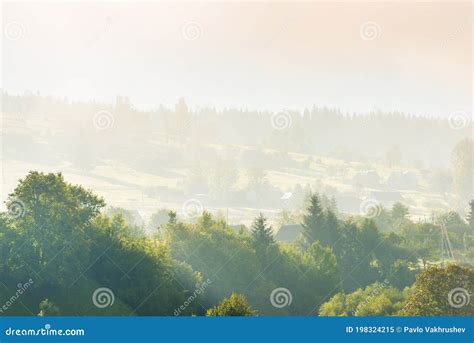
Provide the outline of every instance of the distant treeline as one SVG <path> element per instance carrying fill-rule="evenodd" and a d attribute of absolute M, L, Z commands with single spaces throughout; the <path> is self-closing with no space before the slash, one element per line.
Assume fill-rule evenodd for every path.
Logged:
<path fill-rule="evenodd" d="M 184 99 L 179 100 L 173 110 L 159 105 L 156 110 L 145 111 L 135 108 L 128 98 L 118 96 L 115 105 L 94 102 L 82 103 L 30 94 L 14 96 L 3 92 L 2 97 L 3 113 L 20 119 L 39 117 L 48 120 L 49 130 L 45 130 L 39 142 L 62 143 L 64 148 L 74 148 L 74 138 L 95 146 L 95 151 L 99 156 L 115 145 L 126 150 L 124 142 L 131 143 L 126 138 L 140 139 L 131 146 L 140 144 L 155 133 L 164 133 L 181 137 L 183 143 L 192 141 L 195 149 L 202 143 L 230 144 L 273 149 L 280 151 L 328 155 L 348 160 L 367 161 L 380 159 L 389 151 L 395 149 L 400 152 L 402 163 L 421 166 L 428 165 L 442 166 L 449 163 L 451 150 L 460 139 L 472 137 L 472 124 L 466 116 L 466 123 L 454 130 L 448 120 L 413 116 L 397 112 L 387 113 L 376 111 L 364 114 L 344 113 L 334 108 L 316 107 L 299 110 L 284 109 L 279 113 L 234 109 L 217 110 L 213 108 L 189 109 Z M 94 126 L 94 119 L 99 125 L 106 125 L 107 130 L 98 133 Z M 38 139 L 24 137 L 24 145 Z M 6 138 L 14 133 L 6 131 Z M 12 140 L 22 140 L 18 137 L 10 137 Z M 33 132 L 40 127 L 30 127 Z M 106 118 L 109 112 L 112 118 Z"/>

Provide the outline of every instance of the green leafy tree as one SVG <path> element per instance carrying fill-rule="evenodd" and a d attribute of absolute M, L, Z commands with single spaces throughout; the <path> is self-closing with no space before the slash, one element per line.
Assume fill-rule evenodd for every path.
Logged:
<path fill-rule="evenodd" d="M 228 298 L 226 298 L 216 306 L 211 308 L 206 312 L 206 316 L 256 316 L 256 311 L 252 310 L 245 297 L 236 293 L 232 293 L 232 295 Z"/>
<path fill-rule="evenodd" d="M 104 216 L 98 216 L 92 223 L 88 234 L 95 243 L 91 248 L 91 265 L 86 271 L 85 277 L 94 281 L 103 286 L 114 290 L 115 296 L 131 308 L 139 315 L 168 315 L 172 313 L 172 309 L 177 308 L 192 294 L 197 284 L 202 284 L 202 278 L 200 274 L 194 272 L 189 264 L 172 259 L 171 255 L 167 246 L 163 241 L 130 235 L 127 223 L 119 216 L 110 217 Z M 197 300 L 192 302 L 185 310 L 184 314 L 197 313 L 202 310 L 199 306 L 203 299 L 200 295 Z M 175 224 L 177 228 L 181 224 Z"/>
<path fill-rule="evenodd" d="M 261 273 L 261 263 L 253 246 L 251 237 L 246 235 L 237 235 L 225 224 L 212 218 L 204 219 L 202 215 L 195 224 L 189 224 L 177 223 L 167 230 L 164 238 L 174 259 L 183 261 L 189 264 L 194 271 L 199 271 L 203 278 L 214 280 L 217 276 L 220 281 L 211 284 L 206 291 L 210 302 L 214 304 L 234 291 L 245 295 L 259 309 L 263 307 L 267 297 L 263 297 L 256 289 L 261 289 L 265 292 L 272 287 L 264 277 L 256 280 L 255 276 Z"/>
<path fill-rule="evenodd" d="M 341 228 L 341 238 L 334 247 L 334 251 L 337 258 L 337 262 L 339 269 L 340 275 L 343 285 L 343 289 L 347 292 L 353 291 L 361 286 L 365 286 L 374 282 L 380 277 L 378 266 L 370 263 L 374 260 L 374 252 L 368 248 L 377 244 L 373 242 L 374 238 L 371 233 L 374 235 L 372 223 L 366 231 L 365 229 L 361 238 L 361 229 L 353 222 L 347 220 Z"/>
<path fill-rule="evenodd" d="M 53 283 L 66 284 L 76 278 L 79 270 L 86 267 L 89 257 L 89 237 L 85 233 L 92 219 L 96 216 L 105 204 L 103 200 L 80 186 L 71 185 L 65 182 L 62 174 L 45 174 L 34 171 L 29 173 L 19 184 L 7 200 L 7 208 L 12 208 L 21 205 L 23 211 L 22 215 L 15 216 L 12 225 L 18 233 L 31 243 L 39 268 L 43 273 L 49 275 L 44 278 Z"/>
<path fill-rule="evenodd" d="M 390 285 L 387 279 L 382 282 L 377 282 L 368 286 L 364 289 L 358 289 L 350 294 L 338 293 L 320 307 L 319 315 L 324 316 L 379 316 L 396 315 L 402 308 L 408 294 L 408 289 L 402 292 Z"/>
<path fill-rule="evenodd" d="M 409 208 L 403 204 L 399 202 L 396 202 L 392 207 L 390 211 L 391 227 L 391 229 L 397 231 L 401 228 L 410 226 L 412 224 L 409 218 Z"/>
<path fill-rule="evenodd" d="M 8 212 L 0 214 L 0 258 L 0 269 L 3 281 L 6 285 L 22 283 L 34 270 L 35 276 L 34 288 L 25 293 L 24 303 L 34 304 L 41 302 L 39 315 L 53 315 L 56 305 L 43 298 L 54 298 L 63 315 L 79 314 L 84 315 L 118 314 L 161 315 L 171 314 L 171 309 L 180 307 L 202 280 L 201 275 L 193 271 L 189 264 L 172 259 L 166 243 L 157 239 L 136 234 L 134 226 L 128 224 L 120 213 L 109 217 L 98 212 L 106 204 L 91 192 L 65 182 L 61 174 L 45 174 L 31 171 L 19 184 L 7 201 Z M 115 305 L 110 307 L 111 311 L 84 307 L 84 303 L 90 303 L 92 293 L 100 285 L 113 289 L 116 298 Z M 184 314 L 205 313 L 198 303 L 206 303 L 206 299 L 200 296 L 185 309 Z M 178 226 L 182 224 L 176 223 L 169 225 Z"/>
<path fill-rule="evenodd" d="M 214 222 L 211 213 L 205 210 L 204 210 L 202 214 L 198 219 L 197 224 L 197 226 L 204 227 L 208 227 L 212 225 Z"/>
<path fill-rule="evenodd" d="M 410 262 L 402 259 L 398 259 L 390 264 L 387 275 L 385 274 L 391 285 L 395 286 L 399 289 L 404 289 L 404 288 L 412 285 L 415 281 L 417 270 L 412 267 Z"/>
<path fill-rule="evenodd" d="M 34 247 L 33 242 L 23 237 L 13 226 L 9 217 L 4 213 L 0 213 L 0 273 L 2 282 L 8 285 L 9 284 L 15 285 L 30 277 L 31 269 L 35 270 L 39 270 L 38 258 L 34 251 Z"/>
<path fill-rule="evenodd" d="M 403 315 L 412 316 L 474 316 L 474 304 L 470 298 L 474 288 L 474 270 L 469 267 L 464 267 L 453 264 L 444 267 L 440 266 L 433 266 L 426 269 L 418 275 L 412 289 L 412 293 L 407 302 L 402 312 Z"/>
<path fill-rule="evenodd" d="M 392 207 L 391 212 L 391 216 L 394 221 L 406 219 L 409 214 L 409 210 L 408 207 L 401 203 L 397 202 Z"/>

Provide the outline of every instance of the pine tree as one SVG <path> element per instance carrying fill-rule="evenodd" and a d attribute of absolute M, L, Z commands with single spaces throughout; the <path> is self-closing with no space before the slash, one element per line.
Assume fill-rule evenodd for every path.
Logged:
<path fill-rule="evenodd" d="M 271 226 L 267 226 L 266 222 L 267 220 L 261 212 L 260 214 L 254 221 L 251 232 L 254 244 L 258 247 L 267 247 L 274 243 L 273 232 Z"/>
<path fill-rule="evenodd" d="M 328 209 L 325 214 L 325 219 L 323 235 L 321 242 L 323 246 L 328 245 L 326 246 L 333 247 L 340 238 L 339 220 L 335 213 L 332 209 Z"/>
<path fill-rule="evenodd" d="M 303 230 L 303 234 L 305 239 L 308 244 L 310 244 L 317 240 L 320 240 L 320 232 L 323 228 L 325 224 L 325 218 L 323 209 L 321 205 L 320 200 L 317 194 L 311 194 L 309 201 L 309 205 L 307 208 L 307 213 L 303 217 L 303 224 L 302 222 Z"/>

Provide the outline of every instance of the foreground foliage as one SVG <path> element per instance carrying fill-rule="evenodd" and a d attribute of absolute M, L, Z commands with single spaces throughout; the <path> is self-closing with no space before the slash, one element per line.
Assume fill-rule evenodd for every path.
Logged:
<path fill-rule="evenodd" d="M 442 315 L 449 316 L 474 316 L 474 302 L 471 298 L 474 291 L 474 269 L 455 265 L 449 265 L 445 268 L 434 266 L 425 270 L 419 274 L 413 287 L 411 296 L 409 297 L 402 313 L 403 315 L 416 316 L 438 316 Z"/>
<path fill-rule="evenodd" d="M 244 296 L 234 293 L 228 298 L 226 298 L 218 305 L 209 309 L 206 313 L 206 316 L 254 316 L 256 313 L 256 311 L 252 310 L 250 306 Z"/>
<path fill-rule="evenodd" d="M 105 201 L 85 188 L 67 183 L 61 174 L 45 174 L 31 171 L 19 184 L 6 203 L 8 211 L 0 214 L 0 301 L 4 306 L 0 315 L 187 315 L 307 315 L 311 314 L 330 315 L 473 315 L 472 304 L 460 308 L 450 307 L 447 296 L 452 288 L 463 288 L 471 295 L 473 284 L 473 269 L 454 266 L 426 268 L 411 287 L 420 268 L 418 261 L 434 255 L 430 240 L 426 246 L 416 240 L 416 233 L 425 229 L 437 235 L 435 224 L 414 225 L 406 218 L 407 210 L 401 206 L 395 207 L 393 212 L 399 223 L 408 223 L 397 232 L 380 232 L 374 220 L 359 218 L 342 219 L 336 216 L 334 208 L 323 208 L 317 195 L 311 195 L 303 220 L 303 238 L 296 244 L 282 244 L 276 241 L 263 213 L 257 217 L 250 232 L 232 230 L 224 220 L 205 211 L 191 224 L 180 221 L 176 213 L 170 212 L 166 224 L 159 216 L 160 230 L 153 236 L 145 236 L 142 227 L 127 222 L 126 212 L 116 209 L 105 214 Z M 93 296 L 97 290 L 106 288 L 111 301 L 106 307 L 98 306 Z M 284 306 L 276 306 L 271 297 L 275 289 L 285 289 L 289 292 Z M 467 224 L 454 216 L 450 216 L 450 225 L 464 235 Z M 415 229 L 404 234 L 413 225 Z"/>

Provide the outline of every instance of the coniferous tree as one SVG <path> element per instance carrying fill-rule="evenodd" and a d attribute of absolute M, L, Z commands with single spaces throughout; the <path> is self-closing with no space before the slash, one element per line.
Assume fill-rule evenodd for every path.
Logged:
<path fill-rule="evenodd" d="M 303 224 L 302 222 L 303 230 L 303 234 L 305 239 L 308 244 L 310 244 L 320 239 L 323 228 L 326 222 L 324 212 L 320 202 L 319 196 L 316 194 L 311 194 L 309 201 L 309 205 L 307 208 L 307 213 L 303 217 Z"/>
<path fill-rule="evenodd" d="M 392 207 L 391 211 L 391 216 L 394 221 L 398 220 L 402 220 L 407 218 L 409 214 L 409 208 L 403 204 L 399 202 L 396 202 Z"/>
<path fill-rule="evenodd" d="M 274 243 L 273 232 L 271 227 L 266 224 L 267 219 L 261 212 L 260 215 L 255 219 L 253 224 L 251 233 L 254 244 L 258 247 L 263 247 L 265 248 L 269 246 Z"/>
<path fill-rule="evenodd" d="M 340 235 L 339 225 L 339 221 L 336 215 L 332 209 L 328 209 L 325 214 L 325 218 L 323 234 L 321 241 L 322 246 L 326 246 L 333 247 L 339 239 Z"/>

